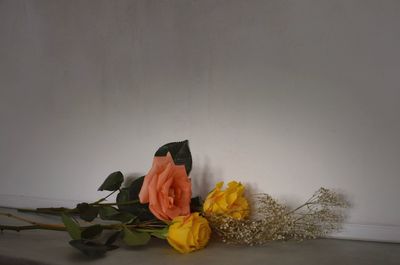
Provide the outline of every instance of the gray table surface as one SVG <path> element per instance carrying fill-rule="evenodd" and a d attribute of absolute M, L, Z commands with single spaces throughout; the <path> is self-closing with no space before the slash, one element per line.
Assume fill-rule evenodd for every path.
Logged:
<path fill-rule="evenodd" d="M 203 250 L 187 254 L 179 254 L 170 247 L 166 241 L 155 239 L 148 246 L 137 248 L 124 247 L 107 253 L 105 257 L 98 259 L 91 259 L 84 256 L 68 244 L 69 238 L 68 234 L 64 232 L 35 230 L 18 232 L 10 231 L 3 231 L 0 235 L 0 255 L 10 257 L 26 259 L 46 264 L 116 264 L 120 265 L 163 264 L 171 264 L 176 265 L 185 264 L 198 265 L 227 264 L 231 265 L 240 264 L 317 264 L 321 265 L 340 264 L 400 264 L 400 244 L 391 244 L 368 242 L 327 239 L 322 239 L 299 242 L 273 242 L 264 246 L 250 247 L 226 245 L 218 242 L 212 242 Z M 58 222 L 59 218 L 46 216 L 25 215 L 34 218 L 39 221 Z M 16 222 L 0 216 L 0 224 L 15 224 Z M 3 212 L 12 210 L 0 209 Z"/>

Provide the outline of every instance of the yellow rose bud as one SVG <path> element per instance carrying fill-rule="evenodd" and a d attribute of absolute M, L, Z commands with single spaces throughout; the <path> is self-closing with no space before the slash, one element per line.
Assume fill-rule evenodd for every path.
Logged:
<path fill-rule="evenodd" d="M 200 249 L 204 248 L 207 244 L 210 238 L 211 230 L 207 220 L 196 212 L 191 214 L 187 216 L 178 216 L 173 219 L 168 231 L 167 240 L 168 242 L 173 248 L 182 253 L 188 253 Z"/>
<path fill-rule="evenodd" d="M 244 196 L 244 187 L 241 183 L 234 181 L 228 183 L 226 190 L 221 190 L 223 182 L 217 183 L 215 189 L 209 193 L 203 205 L 203 210 L 206 214 L 227 215 L 239 220 L 245 218 L 249 215 L 249 205 L 247 200 Z"/>

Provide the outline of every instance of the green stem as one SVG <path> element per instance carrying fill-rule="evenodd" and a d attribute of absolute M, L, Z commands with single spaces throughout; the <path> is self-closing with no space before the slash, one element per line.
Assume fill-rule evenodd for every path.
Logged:
<path fill-rule="evenodd" d="M 41 223 L 22 217 L 13 214 L 0 212 L 0 216 L 4 216 L 10 218 L 30 224 L 28 225 L 20 226 L 4 225 L 0 225 L 0 230 L 12 230 L 16 231 L 27 230 L 33 230 L 37 229 L 46 230 L 62 231 L 66 231 L 65 224 L 49 224 Z M 121 230 L 123 226 L 129 227 L 130 228 L 134 228 L 144 232 L 144 231 L 148 230 L 148 232 L 153 232 L 161 228 L 165 228 L 165 225 L 157 224 L 134 224 L 130 225 L 118 224 L 110 224 L 106 225 L 102 224 L 98 224 L 104 229 L 109 230 Z M 80 228 L 83 230 L 90 226 L 85 226 Z"/>
<path fill-rule="evenodd" d="M 64 213 L 77 214 L 78 212 L 77 208 L 69 209 L 71 208 L 59 207 L 52 207 L 50 208 L 38 208 L 34 209 L 18 208 L 17 210 L 20 212 L 36 213 L 47 214 L 60 215 L 58 214 Z"/>
<path fill-rule="evenodd" d="M 89 204 L 91 205 L 97 205 L 102 202 L 106 200 L 106 199 L 112 195 L 117 191 L 120 191 L 118 190 L 120 189 L 116 190 L 112 192 L 105 197 L 98 200 L 92 203 Z"/>
<path fill-rule="evenodd" d="M 138 228 L 135 229 L 136 231 L 143 232 L 151 233 L 158 232 L 166 228 L 166 226 L 161 226 L 159 227 L 158 227 L 154 229 Z"/>
<path fill-rule="evenodd" d="M 25 218 L 18 216 L 8 213 L 4 213 L 0 212 L 0 216 L 4 216 L 9 218 L 16 219 L 16 220 L 31 224 L 32 225 L 37 225 L 37 222 L 35 222 L 26 218 Z"/>
<path fill-rule="evenodd" d="M 18 232 L 24 230 L 42 230 L 63 231 L 67 231 L 65 226 L 62 224 L 46 224 L 38 223 L 34 225 L 13 226 L 11 225 L 0 225 L 0 231 L 7 230 L 17 231 Z M 156 227 L 159 229 L 151 228 L 141 228 L 137 225 L 124 225 L 129 228 L 134 228 L 138 231 L 143 232 L 156 232 L 166 227 Z M 123 225 L 121 224 L 100 225 L 101 227 L 106 230 L 121 230 Z M 81 231 L 85 229 L 90 226 L 83 226 L 85 227 L 80 227 Z"/>
<path fill-rule="evenodd" d="M 35 213 L 46 214 L 59 215 L 63 213 L 76 214 L 80 213 L 79 212 L 77 208 L 69 209 L 71 208 L 59 207 L 53 207 L 49 208 L 42 208 L 32 209 L 18 208 L 17 210 L 20 212 L 26 212 Z M 131 205 L 135 204 L 140 203 L 139 200 L 131 200 L 133 201 L 129 201 L 118 203 L 117 202 L 111 203 L 103 203 L 95 202 L 90 204 L 90 205 L 95 206 L 110 206 L 127 205 Z"/>
<path fill-rule="evenodd" d="M 133 201 L 129 201 L 118 203 L 119 202 L 111 203 L 101 203 L 93 204 L 91 205 L 102 206 L 106 206 L 121 205 L 130 205 L 140 203 L 139 200 L 131 200 Z"/>

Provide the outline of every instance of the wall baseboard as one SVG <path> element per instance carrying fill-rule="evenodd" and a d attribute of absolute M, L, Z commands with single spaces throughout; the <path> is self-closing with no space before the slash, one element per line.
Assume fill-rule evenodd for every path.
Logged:
<path fill-rule="evenodd" d="M 344 223 L 341 231 L 328 236 L 329 238 L 344 239 L 355 240 L 370 241 L 385 242 L 396 243 L 400 243 L 400 226 L 390 225 L 382 225 L 362 224 Z"/>
<path fill-rule="evenodd" d="M 44 207 L 42 208 L 51 207 L 75 207 L 77 203 L 82 202 L 82 201 L 69 200 L 55 199 L 39 197 L 20 195 L 0 194 L 0 207 L 15 208 L 35 208 Z"/>
<path fill-rule="evenodd" d="M 364 224 L 344 223 L 342 231 L 329 235 L 328 238 L 342 239 L 355 240 L 400 243 L 400 226 L 390 225 L 380 225 Z M 0 194 L 0 207 L 21 208 L 53 207 L 73 207 L 81 201 L 54 199 L 19 195 Z"/>

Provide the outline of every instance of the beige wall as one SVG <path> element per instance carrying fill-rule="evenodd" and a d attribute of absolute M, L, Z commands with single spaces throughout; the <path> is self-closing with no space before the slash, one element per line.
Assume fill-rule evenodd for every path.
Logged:
<path fill-rule="evenodd" d="M 0 196 L 20 195 L 63 200 L 89 200 L 98 198 L 97 187 L 110 171 L 121 170 L 128 175 L 144 174 L 151 164 L 152 156 L 158 146 L 169 141 L 189 139 L 194 159 L 193 181 L 195 190 L 204 194 L 216 181 L 236 179 L 291 203 L 305 199 L 321 185 L 346 192 L 353 203 L 349 223 L 400 226 L 399 196 L 400 178 L 400 81 L 400 1 L 188 1 L 1 1 L 0 6 Z M 11 206 L 18 202 L 6 201 Z"/>

